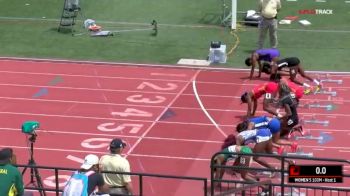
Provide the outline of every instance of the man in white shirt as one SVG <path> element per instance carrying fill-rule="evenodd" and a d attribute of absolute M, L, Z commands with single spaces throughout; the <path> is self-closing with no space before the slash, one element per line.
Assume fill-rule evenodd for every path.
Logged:
<path fill-rule="evenodd" d="M 278 43 L 277 36 L 277 24 L 278 22 L 277 17 L 277 13 L 281 8 L 281 4 L 280 0 L 258 0 L 259 2 L 258 10 L 261 14 L 261 20 L 259 24 L 259 32 L 258 49 L 262 49 L 264 46 L 264 42 L 266 37 L 267 31 L 269 31 L 270 43 L 270 47 L 273 48 L 277 48 Z"/>
<path fill-rule="evenodd" d="M 125 172 L 130 172 L 130 165 L 127 159 L 121 156 L 122 151 L 126 145 L 120 138 L 116 138 L 111 141 L 110 146 L 110 154 L 102 156 L 100 160 L 100 166 L 102 171 Z M 130 175 L 121 174 L 103 173 L 103 177 L 105 181 L 109 186 L 110 190 L 110 195 L 132 195 L 133 193 Z"/>

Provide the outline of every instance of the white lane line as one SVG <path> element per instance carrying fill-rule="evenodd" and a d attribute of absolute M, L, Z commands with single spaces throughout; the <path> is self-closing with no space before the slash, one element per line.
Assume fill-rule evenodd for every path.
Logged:
<path fill-rule="evenodd" d="M 164 73 L 151 73 L 150 75 L 154 76 L 158 76 L 173 77 L 185 77 L 188 75 L 186 74 L 178 74 Z"/>
<path fill-rule="evenodd" d="M 0 73 L 16 74 L 16 75 L 20 74 L 29 75 L 50 76 L 59 76 L 70 77 L 89 78 L 94 78 L 109 79 L 113 79 L 132 80 L 140 80 L 159 81 L 164 81 L 164 79 L 154 78 L 151 77 L 141 78 L 138 77 L 136 78 L 124 76 L 110 76 L 92 75 L 84 75 L 74 74 L 56 73 L 37 72 L 30 72 L 12 71 L 1 71 L 0 69 Z M 167 79 L 167 81 L 186 82 L 186 80 L 174 79 Z"/>
<path fill-rule="evenodd" d="M 346 153 L 350 153 L 350 150 L 339 150 L 339 152 Z"/>
<path fill-rule="evenodd" d="M 200 70 L 198 70 L 188 82 L 187 84 L 183 86 L 183 87 L 172 100 L 168 104 L 158 116 L 155 121 L 153 121 L 151 125 L 148 128 L 139 138 L 135 143 L 129 150 L 126 154 L 125 158 L 126 157 L 133 152 L 133 151 L 150 131 L 161 118 L 166 111 L 171 107 L 180 96 L 192 82 L 197 76 L 200 72 Z"/>
<path fill-rule="evenodd" d="M 203 104 L 198 94 L 196 84 L 196 80 L 197 79 L 193 80 L 192 85 L 193 89 L 196 99 L 202 110 L 208 118 L 221 134 L 222 134 L 226 139 L 227 135 L 220 127 L 211 116 L 206 109 Z"/>
<path fill-rule="evenodd" d="M 21 115 L 30 116 L 51 117 L 55 117 L 73 119 L 80 119 L 101 120 L 122 121 L 135 122 L 144 122 L 153 123 L 154 121 L 155 120 L 127 119 L 118 118 L 98 117 L 83 116 L 63 115 L 42 114 L 29 113 L 17 112 L 0 112 L 0 117 L 1 119 L 1 114 L 8 115 L 14 115 L 12 116 Z M 191 125 L 208 126 L 213 125 L 210 123 L 192 122 L 172 121 L 162 121 L 157 123 L 161 123 L 168 124 Z M 339 132 L 349 132 L 349 130 L 333 129 L 329 129 L 325 128 L 306 128 L 306 130 L 315 131 L 320 131 Z M 232 127 L 232 124 L 220 124 L 221 127 Z"/>
<path fill-rule="evenodd" d="M 131 138 L 137 139 L 140 137 L 138 136 L 130 136 L 119 134 L 106 134 L 88 133 L 74 132 L 56 131 L 38 130 L 37 132 L 41 134 L 41 133 L 45 134 L 46 132 L 52 134 L 58 134 L 69 135 L 67 134 L 75 135 L 79 135 L 98 136 L 112 137 Z M 158 137 L 152 137 L 146 136 L 143 138 L 147 139 L 158 140 L 164 140 L 182 142 L 191 142 L 204 143 L 211 144 L 209 143 L 216 144 L 222 144 L 222 140 L 209 140 L 189 139 L 176 138 Z M 341 151 L 345 151 L 350 150 L 350 147 L 344 146 L 323 146 L 322 149 L 339 149 L 339 150 L 343 149 L 345 149 Z M 0 131 L 6 132 L 7 131 L 20 131 L 20 129 L 2 128 L 0 128 Z M 304 148 L 311 148 L 317 150 L 317 149 L 321 150 L 321 148 L 318 147 L 320 146 L 314 146 L 300 145 Z"/>
<path fill-rule="evenodd" d="M 171 65 L 159 64 L 152 64 L 130 63 L 117 62 L 89 61 L 83 61 L 63 59 L 35 58 L 10 57 L 2 56 L 4 57 L 0 57 L 0 60 L 7 61 L 15 61 L 19 62 L 23 61 L 38 62 L 50 62 L 59 64 L 81 64 L 85 63 L 89 65 L 99 66 L 104 67 L 111 67 L 111 65 L 116 65 L 113 67 L 122 66 L 120 67 L 131 66 L 136 66 L 146 68 L 172 68 L 179 69 L 183 68 L 192 69 L 213 70 L 224 71 L 233 71 L 230 73 L 241 74 L 240 72 L 244 72 L 249 73 L 250 69 L 233 68 L 221 67 L 210 67 L 204 66 L 206 67 L 190 66 Z M 342 71 L 334 71 L 328 70 L 330 71 L 306 71 L 307 73 L 322 74 L 331 74 L 335 76 L 349 76 L 350 72 Z M 348 33 L 349 31 L 324 30 L 306 30 L 304 31 L 325 32 L 337 32 L 344 33 L 342 32 Z M 294 31 L 292 30 L 299 31 L 303 31 L 300 29 L 282 29 L 280 30 Z M 0 17 L 1 19 L 5 17 Z M 10 18 L 9 16 L 5 18 Z"/>
<path fill-rule="evenodd" d="M 13 100 L 27 101 L 44 102 L 51 102 L 66 103 L 87 104 L 102 105 L 106 105 L 111 106 L 109 105 L 120 106 L 134 106 L 148 108 L 146 107 L 163 109 L 165 107 L 161 105 L 157 106 L 136 104 L 120 103 L 121 104 L 116 103 L 96 102 L 92 102 L 72 101 L 58 100 L 42 99 L 22 98 L 16 98 L 0 97 L 0 99 Z M 319 116 L 324 116 L 330 118 L 337 118 L 334 116 L 341 117 L 350 117 L 350 114 L 342 114 L 332 113 L 332 116 L 328 113 L 314 113 L 316 112 L 311 113 L 299 112 L 301 118 L 310 117 L 314 116 L 316 114 Z M 205 109 L 208 111 L 229 112 L 245 113 L 247 111 L 243 110 L 223 109 Z M 178 107 L 174 106 L 173 108 L 177 109 L 192 110 L 202 110 L 202 108 L 188 107 Z M 264 114 L 267 112 L 259 110 L 258 109 L 257 114 Z M 11 113 L 17 113 L 15 112 L 8 112 Z M 33 115 L 37 115 L 35 114 L 33 113 Z M 54 115 L 56 114 L 52 114 L 50 115 Z"/>

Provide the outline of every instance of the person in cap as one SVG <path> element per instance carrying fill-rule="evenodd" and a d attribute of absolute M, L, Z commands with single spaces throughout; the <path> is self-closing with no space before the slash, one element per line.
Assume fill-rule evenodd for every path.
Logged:
<path fill-rule="evenodd" d="M 84 159 L 84 161 L 80 168 L 79 172 L 83 173 L 88 174 L 88 188 L 87 192 L 89 196 L 92 192 L 104 193 L 108 193 L 108 187 L 104 181 L 103 177 L 101 173 L 99 173 L 99 157 L 93 154 L 88 154 Z M 96 190 L 97 187 L 97 192 Z"/>
<path fill-rule="evenodd" d="M 233 162 L 233 165 L 236 166 L 245 167 L 249 167 L 251 162 L 252 157 L 248 154 L 252 154 L 252 150 L 247 146 L 240 146 L 233 144 L 236 142 L 233 142 L 230 144 L 227 143 L 228 140 L 233 141 L 235 141 L 233 135 L 230 135 L 225 141 L 220 152 L 214 157 L 213 161 L 215 166 L 224 166 L 229 162 Z M 257 179 L 253 177 L 251 173 L 250 174 L 248 170 L 236 170 L 232 172 L 234 172 L 239 173 L 244 180 L 251 182 L 257 182 Z M 222 179 L 225 172 L 225 168 L 214 168 L 215 173 L 214 174 L 214 179 L 218 180 Z M 216 181 L 215 186 L 217 187 L 221 187 L 221 183 Z M 238 153 L 247 154 L 247 156 L 243 155 L 239 155 L 231 154 L 229 153 Z"/>
<path fill-rule="evenodd" d="M 130 167 L 129 161 L 125 158 L 121 156 L 123 150 L 126 146 L 125 142 L 118 138 L 114 138 L 111 142 L 109 147 L 110 153 L 101 157 L 100 162 L 101 169 L 104 171 L 123 172 L 131 172 Z M 133 190 L 131 182 L 131 178 L 130 175 L 121 174 L 107 173 L 103 173 L 104 181 L 109 185 L 110 191 L 110 195 L 133 195 Z"/>
<path fill-rule="evenodd" d="M 0 151 L 0 195 L 22 196 L 24 193 L 24 189 L 22 176 L 19 170 L 14 166 L 11 164 L 15 164 L 15 155 L 13 154 L 13 150 L 10 148 L 5 148 Z"/>
<path fill-rule="evenodd" d="M 245 92 L 241 95 L 241 102 L 243 103 L 247 103 L 247 111 L 246 118 L 249 118 L 255 115 L 257 108 L 258 99 L 264 95 L 263 108 L 265 110 L 267 110 L 268 106 L 270 103 L 272 99 L 278 91 L 278 84 L 274 82 L 268 82 L 266 83 L 260 84 L 254 87 L 251 91 Z"/>
<path fill-rule="evenodd" d="M 275 48 L 266 48 L 264 49 L 260 49 L 256 50 L 252 53 L 250 57 L 249 57 L 245 60 L 245 64 L 248 66 L 251 66 L 251 70 L 249 78 L 252 79 L 254 74 L 254 71 L 257 63 L 259 66 L 259 70 L 258 77 L 261 77 L 261 73 L 263 70 L 264 61 L 270 64 L 271 64 L 277 61 L 280 54 L 279 50 Z"/>

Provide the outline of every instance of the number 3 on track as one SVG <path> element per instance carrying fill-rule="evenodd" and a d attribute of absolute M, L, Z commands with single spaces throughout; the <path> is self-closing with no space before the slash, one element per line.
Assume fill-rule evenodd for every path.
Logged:
<path fill-rule="evenodd" d="M 146 117 L 152 117 L 153 115 L 153 114 L 146 111 L 136 109 L 132 108 L 128 108 L 123 112 L 111 112 L 111 115 L 116 116 L 127 117 L 131 116 Z"/>

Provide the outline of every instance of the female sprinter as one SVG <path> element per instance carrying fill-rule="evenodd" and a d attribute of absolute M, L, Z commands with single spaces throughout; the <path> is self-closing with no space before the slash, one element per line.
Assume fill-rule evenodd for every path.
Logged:
<path fill-rule="evenodd" d="M 237 125 L 237 129 L 241 131 L 248 130 L 258 129 L 263 128 L 268 128 L 270 131 L 272 135 L 272 141 L 273 147 L 277 148 L 277 150 L 278 154 L 282 154 L 284 151 L 284 147 L 281 145 L 287 145 L 291 147 L 291 152 L 296 152 L 297 148 L 297 143 L 284 140 L 280 140 L 281 123 L 279 119 L 277 118 L 272 118 L 265 116 L 262 116 L 258 117 L 254 117 L 242 122 Z"/>
<path fill-rule="evenodd" d="M 255 143 L 253 150 L 254 153 L 264 153 L 273 154 L 272 147 L 273 147 L 272 142 L 272 135 L 269 129 L 268 128 L 264 128 L 249 130 L 245 130 L 243 131 L 237 128 L 236 130 L 240 133 L 236 136 L 236 144 L 239 145 L 245 145 L 246 143 L 253 142 Z M 266 168 L 275 169 L 275 168 L 264 160 L 260 159 L 260 157 L 254 155 L 253 160 L 255 161 Z"/>
<path fill-rule="evenodd" d="M 226 165 L 228 161 L 233 160 L 234 160 L 234 165 L 236 166 L 249 167 L 251 162 L 251 158 L 250 153 L 251 155 L 252 151 L 248 146 L 242 146 L 234 145 L 235 141 L 235 136 L 231 135 L 225 140 L 225 142 L 222 147 L 222 150 L 218 153 L 224 153 L 222 154 L 217 154 L 214 158 L 214 164 L 217 166 L 222 166 Z M 246 170 L 237 170 L 234 172 L 240 173 L 242 178 L 247 181 L 253 182 L 257 182 L 257 180 Z M 225 172 L 225 168 L 215 168 L 214 179 L 222 179 Z M 240 153 L 247 154 L 247 156 L 240 156 L 229 153 L 236 153 L 234 152 Z M 214 185 L 217 187 L 221 187 L 221 182 L 220 184 L 219 182 Z"/>
<path fill-rule="evenodd" d="M 257 109 L 258 99 L 264 95 L 270 97 L 273 95 L 277 94 L 278 90 L 278 84 L 274 82 L 267 82 L 269 83 L 260 84 L 254 87 L 251 91 L 245 92 L 241 95 L 241 102 L 243 103 L 247 103 L 248 107 L 247 108 L 247 112 L 246 117 L 249 118 L 255 115 L 255 113 Z M 265 98 L 263 104 L 263 109 L 266 110 L 267 106 L 269 103 L 265 101 Z"/>
<path fill-rule="evenodd" d="M 299 123 L 299 119 L 297 111 L 298 104 L 298 100 L 296 98 L 295 94 L 291 92 L 291 90 L 288 85 L 284 83 L 280 83 L 279 92 L 279 103 L 285 111 L 285 115 L 281 117 L 281 128 L 282 130 L 280 135 L 283 136 L 289 133 L 289 132 L 293 127 Z"/>

